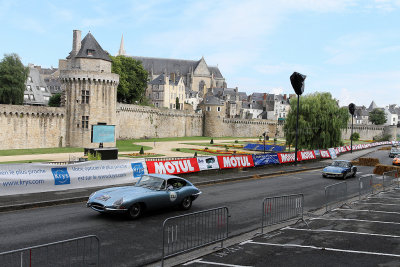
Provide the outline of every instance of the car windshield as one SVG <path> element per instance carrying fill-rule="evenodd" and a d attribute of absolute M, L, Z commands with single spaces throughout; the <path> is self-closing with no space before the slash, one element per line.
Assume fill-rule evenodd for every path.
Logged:
<path fill-rule="evenodd" d="M 161 189 L 162 185 L 163 187 L 164 179 L 159 178 L 147 175 L 143 175 L 139 181 L 134 185 L 137 187 L 143 187 L 155 190 Z"/>
<path fill-rule="evenodd" d="M 332 164 L 332 166 L 343 167 L 348 167 L 348 163 L 347 162 L 339 161 L 334 161 Z"/>

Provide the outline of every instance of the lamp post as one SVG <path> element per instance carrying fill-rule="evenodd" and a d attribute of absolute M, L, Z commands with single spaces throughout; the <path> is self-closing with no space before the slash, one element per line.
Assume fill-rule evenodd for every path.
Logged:
<path fill-rule="evenodd" d="M 295 165 L 297 165 L 297 160 L 298 142 L 298 130 L 299 110 L 299 102 L 300 96 L 304 91 L 304 80 L 306 79 L 306 75 L 301 74 L 297 72 L 294 72 L 290 77 L 290 79 L 292 86 L 294 90 L 297 95 L 297 110 L 296 125 L 295 154 Z"/>
<path fill-rule="evenodd" d="M 348 107 L 349 109 L 349 111 L 352 117 L 351 133 L 350 140 L 351 138 L 351 154 L 352 152 L 352 147 L 353 131 L 353 119 L 355 111 L 355 105 L 354 103 L 350 103 Z"/>
<path fill-rule="evenodd" d="M 261 135 L 263 135 L 263 152 L 265 155 L 265 144 L 266 136 L 266 132 L 265 132 Z"/>

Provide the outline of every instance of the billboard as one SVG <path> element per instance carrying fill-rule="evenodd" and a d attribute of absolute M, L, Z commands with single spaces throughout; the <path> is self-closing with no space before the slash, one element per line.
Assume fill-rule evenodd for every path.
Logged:
<path fill-rule="evenodd" d="M 100 143 L 115 142 L 115 125 L 92 125 L 92 138 L 91 142 L 94 143 Z"/>

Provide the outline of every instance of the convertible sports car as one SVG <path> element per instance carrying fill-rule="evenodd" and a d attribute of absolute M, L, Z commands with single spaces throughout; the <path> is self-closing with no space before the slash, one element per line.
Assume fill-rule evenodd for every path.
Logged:
<path fill-rule="evenodd" d="M 103 213 L 123 213 L 127 214 L 129 218 L 134 219 L 139 218 L 145 210 L 152 210 L 165 208 L 173 206 L 179 206 L 184 210 L 190 209 L 194 200 L 201 194 L 201 191 L 188 181 L 180 177 L 162 174 L 150 174 L 142 176 L 136 184 L 132 186 L 116 187 L 109 188 L 97 191 L 90 195 L 86 206 L 96 211 Z"/>
<path fill-rule="evenodd" d="M 344 160 L 334 160 L 331 165 L 324 168 L 322 172 L 322 176 L 325 177 L 338 177 L 344 179 L 348 177 L 355 177 L 357 171 L 357 167 L 353 166 L 353 165 L 350 161 Z"/>
<path fill-rule="evenodd" d="M 400 166 L 400 155 L 398 155 L 393 159 L 392 164 L 395 165 Z"/>

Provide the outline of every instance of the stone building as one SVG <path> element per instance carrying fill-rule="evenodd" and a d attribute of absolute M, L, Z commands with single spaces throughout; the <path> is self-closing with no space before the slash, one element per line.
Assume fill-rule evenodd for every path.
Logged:
<path fill-rule="evenodd" d="M 171 73 L 170 75 L 162 74 L 157 77 L 148 83 L 148 87 L 146 91 L 146 95 L 151 99 L 154 106 L 157 107 L 163 107 L 171 109 L 184 109 L 184 103 L 186 102 L 186 98 L 185 87 L 182 76 L 176 76 L 175 73 Z M 175 103 L 179 102 L 178 107 Z"/>
<path fill-rule="evenodd" d="M 109 56 L 101 47 L 90 32 L 89 32 L 81 42 L 81 31 L 74 29 L 72 50 L 66 60 L 59 60 L 60 79 L 65 95 L 66 121 L 66 146 L 77 147 L 94 147 L 99 145 L 91 143 L 91 131 L 92 125 L 100 124 L 109 125 L 116 125 L 116 102 L 117 88 L 119 81 L 119 75 L 111 73 L 111 60 Z M 112 143 L 104 143 L 105 146 L 115 146 L 115 141 Z"/>
<path fill-rule="evenodd" d="M 35 68 L 33 64 L 28 64 L 29 71 L 28 78 L 27 78 L 25 91 L 24 92 L 24 105 L 47 105 L 50 98 L 51 94 L 43 78 L 40 74 L 39 69 Z"/>

